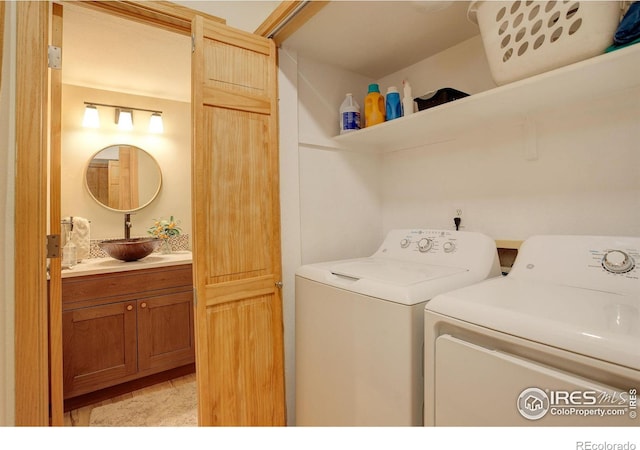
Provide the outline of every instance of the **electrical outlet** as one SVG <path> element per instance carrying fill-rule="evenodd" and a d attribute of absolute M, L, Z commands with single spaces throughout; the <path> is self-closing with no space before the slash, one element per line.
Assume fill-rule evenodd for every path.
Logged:
<path fill-rule="evenodd" d="M 456 209 L 456 217 L 461 217 L 462 213 L 462 209 Z"/>

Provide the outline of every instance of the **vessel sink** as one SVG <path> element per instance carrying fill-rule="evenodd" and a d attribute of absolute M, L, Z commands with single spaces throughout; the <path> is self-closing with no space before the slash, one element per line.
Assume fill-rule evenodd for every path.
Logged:
<path fill-rule="evenodd" d="M 106 240 L 98 243 L 99 247 L 103 249 L 110 257 L 126 262 L 139 260 L 147 256 L 157 249 L 161 243 L 161 239 L 157 238 L 131 238 L 127 239 L 120 239 Z"/>

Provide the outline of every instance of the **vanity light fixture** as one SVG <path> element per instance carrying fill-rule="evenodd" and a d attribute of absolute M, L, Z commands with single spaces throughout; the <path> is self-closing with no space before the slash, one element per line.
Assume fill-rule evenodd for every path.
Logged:
<path fill-rule="evenodd" d="M 163 133 L 163 122 L 161 113 L 157 112 L 155 112 L 151 114 L 149 125 L 149 132 L 154 133 Z"/>
<path fill-rule="evenodd" d="M 85 127 L 97 128 L 100 126 L 97 106 L 115 108 L 115 122 L 120 130 L 133 130 L 133 111 L 139 111 L 151 113 L 149 124 L 149 132 L 156 133 L 163 133 L 162 111 L 138 108 L 126 106 L 106 104 L 91 102 L 84 102 L 85 106 L 85 112 L 82 125 Z"/>
<path fill-rule="evenodd" d="M 92 104 L 85 104 L 85 110 L 82 125 L 89 128 L 99 128 L 100 124 L 98 111 L 96 106 Z"/>
<path fill-rule="evenodd" d="M 129 131 L 133 129 L 133 111 L 129 109 L 116 108 L 115 112 L 116 116 L 115 117 L 115 121 L 118 127 L 118 129 L 123 130 Z"/>

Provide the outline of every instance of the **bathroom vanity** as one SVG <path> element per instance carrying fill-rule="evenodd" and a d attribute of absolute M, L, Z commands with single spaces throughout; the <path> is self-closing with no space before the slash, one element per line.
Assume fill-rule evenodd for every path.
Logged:
<path fill-rule="evenodd" d="M 153 254 L 139 261 L 124 262 L 109 258 L 92 258 L 62 273 L 64 396 L 67 399 L 190 364 L 195 362 L 194 338 L 193 294 L 191 252 L 179 252 L 168 255 Z"/>

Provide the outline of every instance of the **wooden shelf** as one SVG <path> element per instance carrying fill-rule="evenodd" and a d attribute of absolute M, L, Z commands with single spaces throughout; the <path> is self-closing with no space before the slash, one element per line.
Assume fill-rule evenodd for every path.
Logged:
<path fill-rule="evenodd" d="M 622 49 L 502 86 L 388 122 L 347 134 L 336 136 L 328 142 L 314 144 L 318 146 L 374 153 L 383 153 L 408 149 L 453 139 L 477 127 L 498 126 L 523 123 L 529 118 L 562 105 L 570 104 L 606 96 L 621 91 L 639 86 L 640 44 Z"/>

